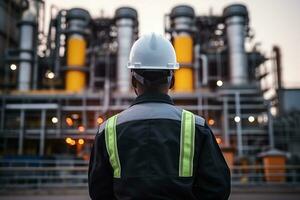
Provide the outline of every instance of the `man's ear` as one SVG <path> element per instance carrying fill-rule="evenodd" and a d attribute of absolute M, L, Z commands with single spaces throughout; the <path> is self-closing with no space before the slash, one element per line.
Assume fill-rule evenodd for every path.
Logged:
<path fill-rule="evenodd" d="M 170 89 L 172 89 L 174 86 L 175 81 L 175 77 L 173 73 L 171 81 L 169 88 Z"/>

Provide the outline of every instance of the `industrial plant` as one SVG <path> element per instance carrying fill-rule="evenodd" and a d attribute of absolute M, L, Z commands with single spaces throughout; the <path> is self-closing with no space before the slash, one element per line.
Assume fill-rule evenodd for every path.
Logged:
<path fill-rule="evenodd" d="M 0 165 L 2 169 L 0 173 L 0 184 L 2 188 L 12 188 L 21 186 L 40 187 L 56 184 L 83 186 L 87 184 L 87 166 L 92 145 L 99 127 L 105 120 L 129 107 L 136 97 L 131 85 L 131 71 L 126 67 L 131 46 L 141 35 L 139 31 L 139 12 L 133 7 L 119 7 L 111 17 L 97 16 L 92 17 L 88 10 L 81 8 L 62 9 L 52 6 L 50 20 L 46 25 L 45 16 L 45 3 L 40 0 L 13 0 L 0 2 Z M 164 26 L 166 36 L 174 46 L 180 67 L 175 73 L 175 84 L 170 94 L 176 105 L 203 117 L 213 132 L 227 162 L 231 169 L 233 185 L 242 184 L 270 183 L 299 184 L 300 142 L 299 132 L 300 112 L 300 90 L 283 89 L 281 77 L 281 56 L 280 47 L 274 46 L 271 56 L 267 56 L 259 50 L 251 26 L 250 10 L 243 4 L 231 4 L 224 8 L 221 15 L 204 15 L 195 12 L 195 8 L 186 4 L 173 7 L 161 22 Z M 57 172 L 54 167 L 73 167 L 72 171 Z M 272 77 L 272 88 L 263 85 Z M 34 167 L 34 171 L 18 169 L 18 167 Z M 46 166 L 49 171 L 42 171 Z M 271 91 L 272 95 L 265 95 Z"/>

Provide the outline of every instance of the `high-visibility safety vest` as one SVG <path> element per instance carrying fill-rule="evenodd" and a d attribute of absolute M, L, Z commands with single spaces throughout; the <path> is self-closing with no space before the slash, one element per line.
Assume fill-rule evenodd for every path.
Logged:
<path fill-rule="evenodd" d="M 178 173 L 179 177 L 191 177 L 193 174 L 194 147 L 195 145 L 195 118 L 194 114 L 188 111 L 184 110 L 182 112 L 181 122 L 180 149 L 179 166 Z M 105 128 L 105 138 L 106 148 L 108 153 L 111 166 L 112 166 L 114 178 L 121 178 L 121 166 L 119 158 L 117 142 L 117 135 L 116 131 L 117 119 L 118 114 L 114 116 L 110 117 L 107 121 Z"/>

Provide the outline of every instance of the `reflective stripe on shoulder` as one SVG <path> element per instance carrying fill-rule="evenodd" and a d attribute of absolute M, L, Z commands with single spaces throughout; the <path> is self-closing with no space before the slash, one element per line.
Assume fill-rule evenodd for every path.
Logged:
<path fill-rule="evenodd" d="M 105 128 L 105 137 L 106 147 L 109 157 L 110 162 L 113 169 L 113 174 L 114 178 L 120 178 L 121 176 L 121 167 L 118 152 L 117 143 L 116 124 L 117 119 L 117 115 L 115 115 L 108 119 Z"/>
<path fill-rule="evenodd" d="M 180 147 L 179 169 L 179 177 L 191 177 L 193 174 L 193 166 L 195 138 L 195 115 L 189 111 L 183 110 L 182 113 L 181 126 Z"/>

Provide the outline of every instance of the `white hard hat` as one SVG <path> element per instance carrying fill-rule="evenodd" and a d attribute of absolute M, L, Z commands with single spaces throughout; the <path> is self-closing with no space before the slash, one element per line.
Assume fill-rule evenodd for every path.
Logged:
<path fill-rule="evenodd" d="M 130 54 L 128 65 L 128 69 L 142 69 L 163 70 L 173 70 L 179 68 L 179 64 L 176 60 L 176 54 L 174 49 L 171 43 L 163 36 L 158 34 L 153 33 L 151 34 L 145 35 L 139 38 L 133 45 L 131 49 Z"/>

